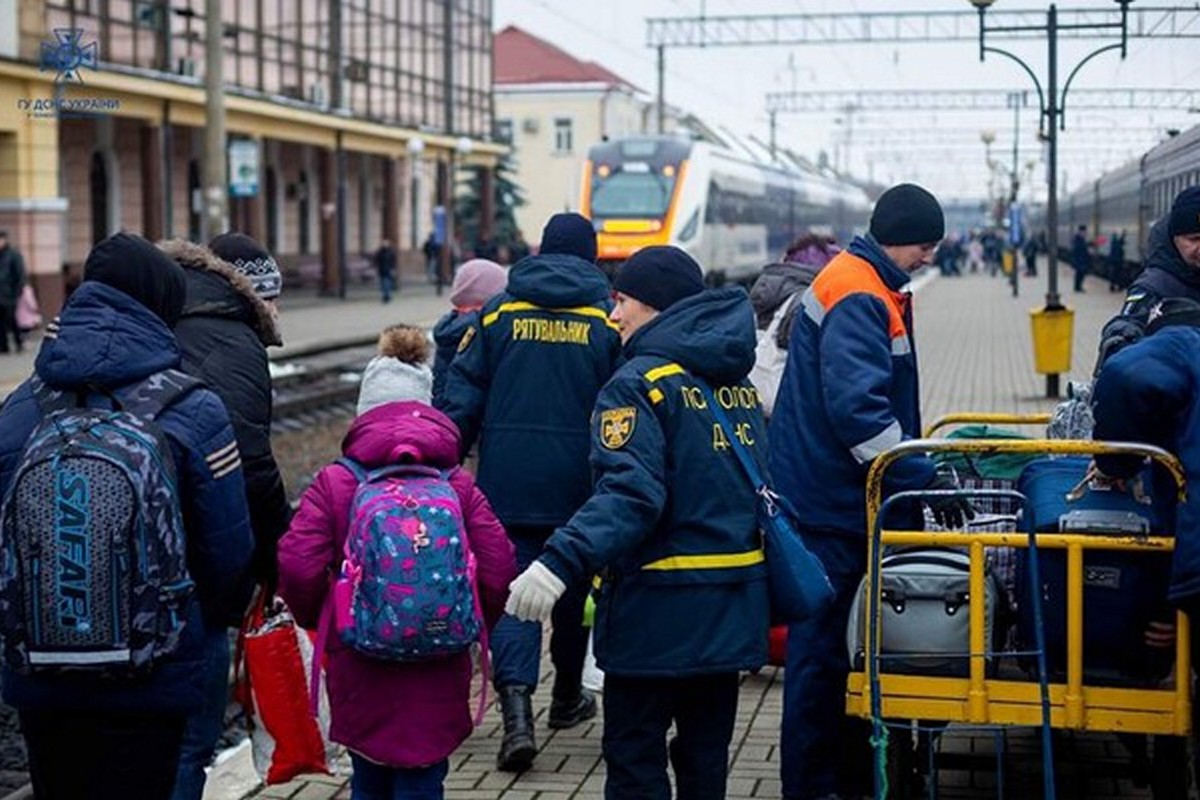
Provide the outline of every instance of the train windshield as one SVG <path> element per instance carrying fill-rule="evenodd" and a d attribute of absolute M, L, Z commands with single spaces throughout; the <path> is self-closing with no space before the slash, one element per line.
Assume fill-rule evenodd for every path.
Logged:
<path fill-rule="evenodd" d="M 593 218 L 663 218 L 667 212 L 674 184 L 674 178 L 648 171 L 644 172 L 620 171 L 606 178 L 596 180 L 593 186 L 591 201 L 591 211 Z"/>

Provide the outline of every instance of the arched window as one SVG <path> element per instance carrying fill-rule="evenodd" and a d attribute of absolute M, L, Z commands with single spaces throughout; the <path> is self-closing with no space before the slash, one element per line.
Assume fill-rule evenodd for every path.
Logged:
<path fill-rule="evenodd" d="M 311 189 L 307 171 L 301 171 L 297 186 L 298 213 L 299 249 L 302 254 L 310 253 L 311 244 L 310 239 L 310 221 Z"/>
<path fill-rule="evenodd" d="M 267 166 L 265 175 L 266 231 L 267 248 L 270 253 L 277 253 L 278 247 L 278 179 L 276 170 L 274 166 Z"/>
<path fill-rule="evenodd" d="M 97 150 L 92 156 L 89 175 L 92 239 L 93 244 L 98 243 L 109 235 L 109 187 L 108 170 L 103 154 Z"/>
<path fill-rule="evenodd" d="M 188 193 L 189 203 L 188 226 L 188 238 L 192 241 L 196 242 L 200 241 L 202 233 L 202 219 L 203 203 L 199 161 L 193 158 L 188 164 Z"/>

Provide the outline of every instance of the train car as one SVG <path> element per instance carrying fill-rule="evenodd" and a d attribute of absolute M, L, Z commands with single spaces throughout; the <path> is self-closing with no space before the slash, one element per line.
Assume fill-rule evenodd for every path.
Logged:
<path fill-rule="evenodd" d="M 1148 220 L 1152 222 L 1168 214 L 1174 197 L 1185 188 L 1200 185 L 1200 124 L 1160 144 L 1144 157 L 1142 197 Z"/>
<path fill-rule="evenodd" d="M 1094 255 L 1095 272 L 1104 276 L 1108 274 L 1108 242 L 1113 234 L 1125 232 L 1125 263 L 1117 276 L 1118 282 L 1125 283 L 1135 274 L 1146 255 L 1146 245 L 1152 225 L 1168 213 L 1174 197 L 1186 187 L 1200 185 L 1200 126 L 1196 126 L 1157 145 L 1138 159 L 1106 173 L 1062 199 L 1060 207 L 1057 239 L 1061 258 L 1069 258 L 1071 239 L 1079 225 L 1086 225 L 1089 240 L 1097 245 Z"/>
<path fill-rule="evenodd" d="M 591 148 L 586 162 L 580 209 L 596 225 L 599 261 L 609 272 L 643 246 L 670 244 L 686 249 L 703 267 L 710 284 L 752 280 L 765 264 L 781 256 L 790 240 L 806 231 L 828 233 L 843 243 L 868 220 L 870 205 L 866 194 L 859 188 L 777 160 L 769 163 L 755 158 L 751 149 L 739 153 L 716 143 L 671 136 L 638 136 L 603 142 Z"/>

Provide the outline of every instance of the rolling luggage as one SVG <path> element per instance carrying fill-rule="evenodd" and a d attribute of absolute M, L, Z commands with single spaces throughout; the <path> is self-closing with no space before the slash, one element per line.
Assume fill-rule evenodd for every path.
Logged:
<path fill-rule="evenodd" d="M 951 549 L 929 547 L 902 550 L 885 555 L 881 560 L 881 655 L 890 656 L 882 661 L 882 670 L 891 673 L 962 676 L 969 673 L 969 557 L 967 553 Z M 869 583 L 864 577 L 851 608 L 847 633 L 847 643 L 853 670 L 864 669 L 865 638 Z M 986 641 L 992 642 L 998 588 L 989 574 L 986 579 L 985 613 Z"/>
<path fill-rule="evenodd" d="M 1087 683 L 1115 685 L 1145 685 L 1165 678 L 1174 660 L 1172 649 L 1147 647 L 1144 637 L 1151 621 L 1170 622 L 1175 618 L 1165 597 L 1170 577 L 1171 556 L 1117 551 L 1084 551 L 1084 670 Z M 1171 516 L 1169 504 L 1144 502 L 1123 491 L 1091 487 L 1076 500 L 1072 491 L 1083 481 L 1090 461 L 1083 457 L 1042 459 L 1025 468 L 1017 487 L 1028 499 L 1036 532 L 1148 535 L 1168 535 Z M 1053 680 L 1062 680 L 1066 670 L 1067 630 L 1067 559 L 1065 550 L 1039 549 L 1039 565 L 1047 662 Z M 1035 640 L 1030 596 L 1029 551 L 1022 549 L 1018 561 L 1018 639 L 1021 650 L 1033 650 Z M 1032 667 L 1032 659 L 1023 659 L 1026 667 Z"/>

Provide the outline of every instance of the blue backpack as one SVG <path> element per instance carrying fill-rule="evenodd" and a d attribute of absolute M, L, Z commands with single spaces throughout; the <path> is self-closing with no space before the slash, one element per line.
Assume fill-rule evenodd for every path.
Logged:
<path fill-rule="evenodd" d="M 352 473 L 358 483 L 349 510 L 349 524 L 340 572 L 333 582 L 318 631 L 317 652 L 322 654 L 333 629 L 344 644 L 367 657 L 394 662 L 411 662 L 442 658 L 469 651 L 478 641 L 482 686 L 474 724 L 479 727 L 486 709 L 489 674 L 488 643 L 477 584 L 476 561 L 467 537 L 464 516 L 458 494 L 449 480 L 453 472 L 417 465 L 391 465 L 369 471 L 355 461 L 344 457 L 335 462 Z M 319 693 L 319 670 L 312 670 L 310 692 L 314 706 Z"/>
<path fill-rule="evenodd" d="M 479 638 L 483 628 L 477 591 L 475 560 L 466 537 L 463 514 L 457 493 L 447 480 L 448 474 L 432 468 L 413 465 L 390 466 L 368 472 L 348 457 L 337 462 L 354 473 L 358 483 L 351 506 L 341 574 L 333 589 L 333 616 L 341 641 L 366 655 L 388 660 L 418 660 L 446 656 L 469 649 Z"/>
<path fill-rule="evenodd" d="M 43 416 L 32 432 L 0 511 L 0 624 L 6 665 L 22 673 L 84 672 L 123 678 L 145 673 L 177 648 L 195 588 L 186 568 L 186 540 L 171 445 L 154 419 L 202 382 L 180 372 L 168 369 L 117 391 L 63 392 L 50 389 L 35 377 L 31 386 Z M 87 408 L 84 401 L 97 393 L 107 394 L 113 408 Z"/>

